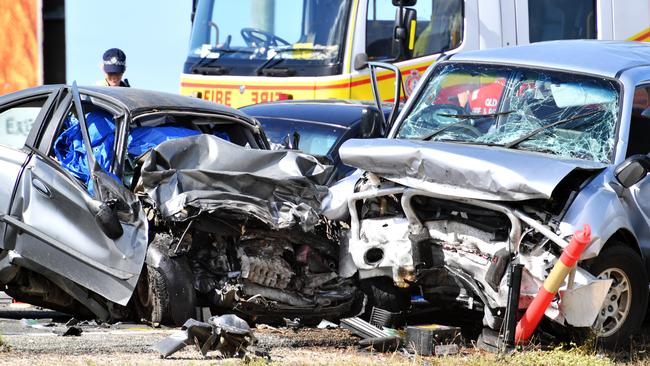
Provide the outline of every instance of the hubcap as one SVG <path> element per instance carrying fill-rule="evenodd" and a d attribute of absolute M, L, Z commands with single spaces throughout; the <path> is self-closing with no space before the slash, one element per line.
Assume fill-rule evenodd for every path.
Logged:
<path fill-rule="evenodd" d="M 630 311 L 632 295 L 629 278 L 623 271 L 617 268 L 608 268 L 598 275 L 598 279 L 612 279 L 613 281 L 596 320 L 592 328 L 599 337 L 607 337 L 616 333 L 624 323 Z"/>

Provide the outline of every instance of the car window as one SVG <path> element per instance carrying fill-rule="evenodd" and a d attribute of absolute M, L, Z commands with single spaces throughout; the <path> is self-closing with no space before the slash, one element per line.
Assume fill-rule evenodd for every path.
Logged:
<path fill-rule="evenodd" d="M 260 117 L 258 118 L 273 149 L 281 149 L 285 148 L 296 149 L 295 142 L 298 143 L 297 149 L 312 155 L 325 156 L 329 154 L 331 149 L 346 131 L 346 129 L 338 127 L 305 122 L 289 121 Z"/>
<path fill-rule="evenodd" d="M 529 39 L 531 43 L 542 41 L 568 39 L 596 39 L 595 13 L 596 5 L 594 0 L 574 0 L 570 1 L 562 0 L 530 0 L 528 4 L 529 30 Z"/>
<path fill-rule="evenodd" d="M 81 182 L 88 187 L 90 179 L 90 171 L 88 167 L 86 151 L 83 141 L 81 126 L 75 110 L 71 109 L 67 114 L 59 127 L 50 156 L 58 162 L 69 172 Z M 113 115 L 105 110 L 89 105 L 84 105 L 84 114 L 93 153 L 96 161 L 104 171 L 110 172 L 114 157 L 115 123 Z"/>
<path fill-rule="evenodd" d="M 23 147 L 30 131 L 33 123 L 36 119 L 47 99 L 48 98 L 40 98 L 28 102 L 13 106 L 0 112 L 0 145 L 2 145 L 14 148 L 19 148 Z"/>
<path fill-rule="evenodd" d="M 626 153 L 626 157 L 637 154 L 646 154 L 650 153 L 650 139 L 647 137 L 650 136 L 650 85 L 636 87 L 634 95 L 631 118 L 630 123 L 627 152 Z"/>
<path fill-rule="evenodd" d="M 413 52 L 413 57 L 420 57 L 435 54 L 458 47 L 462 41 L 463 27 L 463 0 L 420 0 L 412 7 L 417 13 L 415 41 Z M 366 51 L 369 60 L 393 58 L 397 52 L 393 48 L 393 31 L 397 9 L 390 1 L 378 0 L 369 0 L 366 24 Z"/>

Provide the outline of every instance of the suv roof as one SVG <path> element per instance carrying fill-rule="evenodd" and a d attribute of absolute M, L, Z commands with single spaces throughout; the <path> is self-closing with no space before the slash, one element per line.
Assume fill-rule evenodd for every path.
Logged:
<path fill-rule="evenodd" d="M 642 42 L 606 41 L 588 40 L 565 40 L 557 41 L 542 42 L 526 45 L 476 51 L 464 52 L 451 56 L 452 61 L 474 61 L 490 63 L 503 63 L 537 67 L 561 69 L 594 74 L 610 77 L 617 77 L 620 72 L 630 68 L 641 66 L 650 66 L 650 45 Z"/>

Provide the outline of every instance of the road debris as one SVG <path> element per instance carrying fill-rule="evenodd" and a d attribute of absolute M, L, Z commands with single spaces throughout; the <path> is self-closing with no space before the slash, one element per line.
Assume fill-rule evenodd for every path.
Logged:
<path fill-rule="evenodd" d="M 338 325 L 327 320 L 323 319 L 317 326 L 317 328 L 322 329 L 332 329 L 340 327 Z"/>
<path fill-rule="evenodd" d="M 389 334 L 364 320 L 358 317 L 351 318 L 341 319 L 341 327 L 348 330 L 364 339 L 379 338 L 385 337 L 389 336 Z"/>
<path fill-rule="evenodd" d="M 291 329 L 296 330 L 302 327 L 302 325 L 300 319 L 298 318 L 291 319 L 287 318 L 283 318 L 283 319 L 285 323 L 286 327 Z"/>
<path fill-rule="evenodd" d="M 406 346 L 408 350 L 420 355 L 431 355 L 435 354 L 435 346 L 450 344 L 456 341 L 460 340 L 460 328 L 456 327 L 431 324 L 432 325 L 412 326 L 408 326 L 406 329 Z M 449 352 L 452 350 L 446 349 L 441 349 L 441 352 Z"/>
<path fill-rule="evenodd" d="M 456 344 L 450 344 L 446 345 L 436 345 L 434 348 L 434 354 L 437 356 L 447 356 L 454 355 L 459 353 L 459 346 Z"/>
<path fill-rule="evenodd" d="M 392 327 L 396 325 L 396 324 L 400 324 L 403 317 L 403 312 L 391 312 L 387 310 L 377 307 L 372 307 L 369 323 L 379 328 L 388 327 Z"/>
<path fill-rule="evenodd" d="M 56 324 L 51 320 L 53 319 L 23 319 L 25 318 L 21 319 L 21 324 L 27 327 L 31 328 L 40 329 L 54 327 Z"/>
<path fill-rule="evenodd" d="M 72 327 L 68 327 L 63 333 L 60 333 L 60 336 L 81 336 L 82 332 L 83 334 L 83 330 L 81 327 L 77 326 L 70 326 Z"/>
<path fill-rule="evenodd" d="M 183 326 L 181 331 L 175 333 L 170 336 L 163 339 L 153 346 L 153 349 L 158 351 L 164 359 L 188 345 L 193 344 L 200 350 L 201 354 L 205 357 L 209 351 L 215 350 L 219 351 L 225 357 L 244 357 L 247 351 L 248 346 L 254 344 L 256 340 L 249 325 L 245 321 L 233 314 L 226 314 L 226 315 L 211 317 L 207 323 L 191 319 L 187 320 Z"/>
<path fill-rule="evenodd" d="M 392 352 L 396 350 L 403 345 L 402 337 L 395 335 L 391 336 L 388 336 L 363 339 L 359 341 L 359 346 L 364 347 L 371 347 L 375 350 L 381 352 Z"/>

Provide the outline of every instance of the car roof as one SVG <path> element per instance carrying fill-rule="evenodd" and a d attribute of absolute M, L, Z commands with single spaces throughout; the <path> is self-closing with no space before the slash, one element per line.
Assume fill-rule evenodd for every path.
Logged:
<path fill-rule="evenodd" d="M 492 63 L 516 64 L 526 66 L 559 69 L 599 75 L 610 77 L 617 77 L 621 72 L 631 68 L 650 65 L 650 45 L 644 42 L 584 40 L 563 40 L 534 43 L 526 45 L 476 51 L 461 52 L 452 56 L 450 61 L 472 61 Z"/>
<path fill-rule="evenodd" d="M 349 100 L 313 100 L 309 101 L 293 100 L 288 101 L 281 101 L 252 105 L 240 108 L 240 110 L 251 116 L 261 119 L 266 118 L 280 119 L 322 123 L 344 127 L 349 127 L 360 120 L 360 110 L 368 108 L 376 108 L 374 103 L 369 101 Z M 390 107 L 387 105 L 382 105 L 385 114 L 390 113 Z"/>
<path fill-rule="evenodd" d="M 164 110 L 168 109 L 210 113 L 225 114 L 242 119 L 249 123 L 254 125 L 255 123 L 250 117 L 236 109 L 215 103 L 192 97 L 169 93 L 135 88 L 92 86 L 79 86 L 80 92 L 108 97 L 116 100 L 129 110 L 132 116 L 145 112 L 156 110 Z M 50 92 L 68 86 L 61 84 L 50 84 L 24 89 L 11 93 L 0 96 L 0 104 L 7 100 L 15 100 L 38 94 Z"/>
<path fill-rule="evenodd" d="M 208 112 L 225 113 L 229 114 L 242 115 L 242 113 L 232 108 L 198 98 L 163 92 L 143 89 L 118 87 L 90 86 L 80 86 L 78 90 L 108 96 L 116 99 L 131 111 L 142 110 L 165 109 L 185 109 L 198 110 Z"/>
<path fill-rule="evenodd" d="M 20 90 L 5 94 L 0 95 L 0 104 L 7 100 L 15 100 L 20 99 L 31 96 L 40 94 L 49 93 L 60 88 L 65 85 L 59 84 L 48 84 Z"/>

